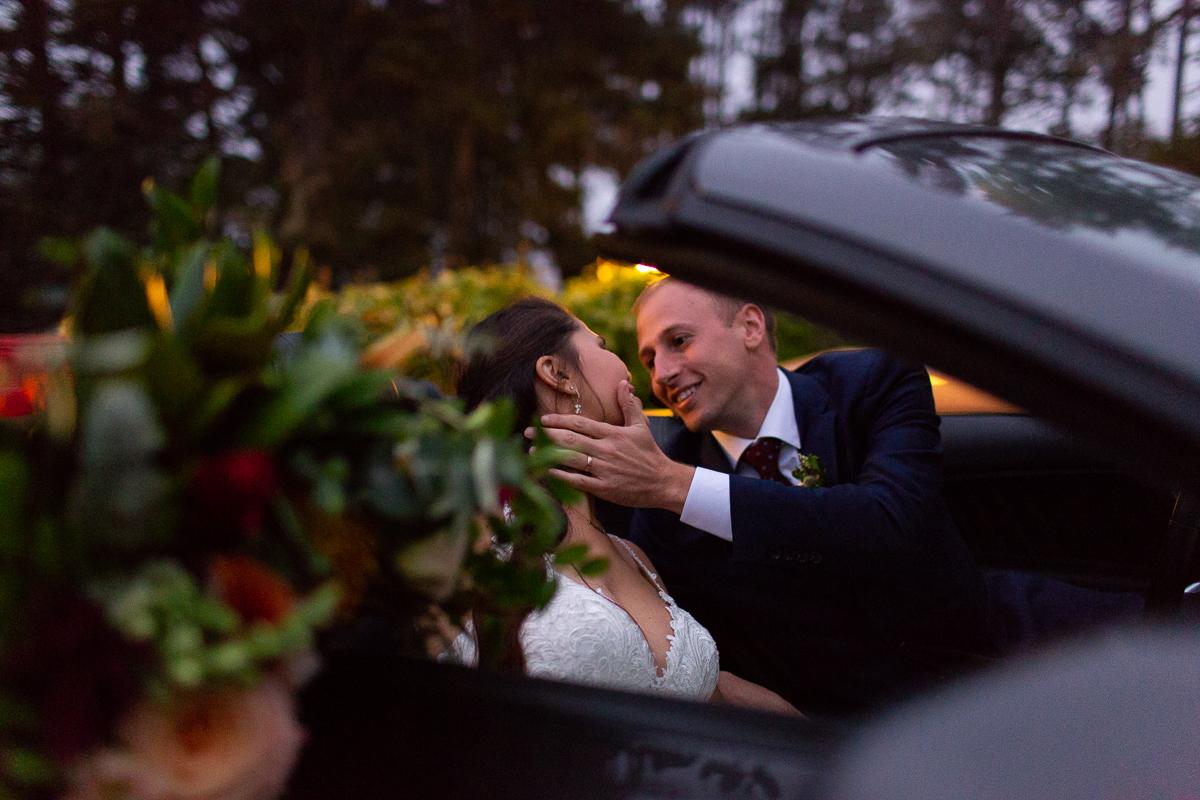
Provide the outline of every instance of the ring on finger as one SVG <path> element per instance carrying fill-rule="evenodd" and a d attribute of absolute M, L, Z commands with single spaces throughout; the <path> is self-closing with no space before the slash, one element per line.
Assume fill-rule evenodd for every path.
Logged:
<path fill-rule="evenodd" d="M 583 470 L 585 472 L 590 472 L 592 465 L 593 461 L 593 457 L 588 454 L 586 463 Z"/>

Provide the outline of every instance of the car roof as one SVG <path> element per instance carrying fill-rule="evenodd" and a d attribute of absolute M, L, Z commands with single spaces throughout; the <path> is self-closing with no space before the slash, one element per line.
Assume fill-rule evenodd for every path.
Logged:
<path fill-rule="evenodd" d="M 769 130 L 826 149 L 853 152 L 893 141 L 949 136 L 980 136 L 1049 141 L 1069 146 L 1104 152 L 1101 148 L 1067 139 L 1037 133 L 1000 129 L 995 127 L 906 117 L 869 117 L 817 118 L 796 121 L 756 123 L 753 128 Z"/>
<path fill-rule="evenodd" d="M 656 153 L 630 173 L 611 217 L 614 231 L 596 241 L 607 256 L 648 263 L 680 277 L 794 311 L 911 355 L 1071 427 L 1125 426 L 1130 432 L 1111 441 L 1172 472 L 1182 468 L 1199 479 L 1200 427 L 1200 180 L 1085 145 L 1039 134 L 907 119 L 864 119 L 740 125 L 701 133 Z"/>

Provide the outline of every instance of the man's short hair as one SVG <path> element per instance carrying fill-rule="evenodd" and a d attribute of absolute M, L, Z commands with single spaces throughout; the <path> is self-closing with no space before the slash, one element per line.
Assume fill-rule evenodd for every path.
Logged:
<path fill-rule="evenodd" d="M 708 295 L 712 301 L 718 314 L 727 326 L 732 326 L 738 314 L 745 305 L 751 304 L 759 308 L 763 315 L 768 344 L 772 353 L 777 353 L 776 319 L 772 310 L 767 307 L 723 294 L 668 276 L 646 286 L 635 301 L 631 309 L 636 316 L 645 302 L 665 284 L 674 283 L 686 285 L 698 289 Z"/>

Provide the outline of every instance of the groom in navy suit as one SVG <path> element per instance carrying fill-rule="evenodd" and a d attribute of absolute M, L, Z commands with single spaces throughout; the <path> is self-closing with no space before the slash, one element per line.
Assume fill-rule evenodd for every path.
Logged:
<path fill-rule="evenodd" d="M 654 439 L 629 385 L 620 388 L 627 424 L 622 428 L 567 415 L 544 418 L 554 441 L 579 452 L 580 472 L 558 471 L 560 477 L 604 500 L 635 508 L 629 536 L 646 551 L 675 599 L 711 631 L 719 646 L 722 668 L 772 689 L 809 714 L 856 712 L 937 680 L 977 660 L 986 650 L 987 601 L 983 581 L 948 514 L 942 495 L 939 426 L 927 372 L 871 350 L 827 353 L 788 373 L 777 366 L 772 314 L 671 278 L 650 286 L 636 304 L 640 357 L 650 373 L 653 392 L 678 418 Z M 820 470 L 795 470 L 813 455 Z"/>

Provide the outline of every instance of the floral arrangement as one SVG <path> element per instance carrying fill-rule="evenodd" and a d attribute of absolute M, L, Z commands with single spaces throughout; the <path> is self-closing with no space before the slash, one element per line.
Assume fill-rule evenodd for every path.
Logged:
<path fill-rule="evenodd" d="M 421 655 L 440 621 L 475 610 L 483 662 L 502 650 L 503 619 L 550 600 L 543 556 L 555 549 L 566 488 L 543 479 L 558 453 L 545 445 L 529 456 L 512 431 L 512 409 L 500 403 L 468 414 L 403 373 L 365 365 L 362 326 L 325 305 L 314 310 L 299 340 L 281 350 L 279 339 L 305 294 L 309 269 L 303 251 L 290 255 L 290 279 L 276 292 L 286 259 L 266 236 L 255 236 L 251 252 L 206 234 L 216 226 L 217 162 L 198 172 L 186 197 L 146 184 L 143 188 L 154 214 L 149 243 L 144 246 L 102 228 L 80 243 L 51 242 L 45 251 L 80 270 L 66 339 L 39 351 L 39 407 L 0 423 L 0 798 L 271 798 L 283 790 L 305 737 L 294 708 L 294 691 L 319 668 L 324 630 L 370 616 L 386 621 L 396 649 Z M 502 561 L 485 545 L 495 539 L 512 554 Z M 515 514 L 507 521 L 500 510 L 502 494 Z"/>

